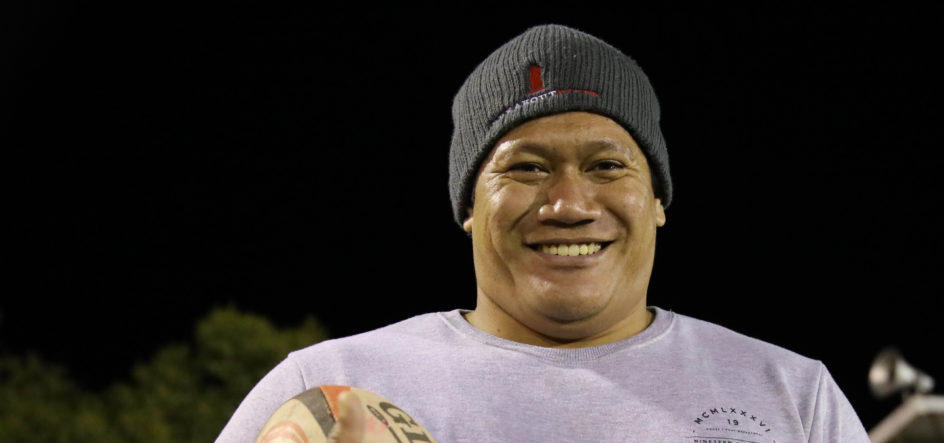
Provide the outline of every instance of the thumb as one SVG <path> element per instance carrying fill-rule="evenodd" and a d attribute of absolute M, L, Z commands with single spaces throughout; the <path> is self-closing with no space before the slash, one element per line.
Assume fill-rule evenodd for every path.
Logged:
<path fill-rule="evenodd" d="M 328 443 L 363 443 L 365 432 L 366 422 L 364 410 L 358 397 L 349 390 L 340 394 L 338 398 L 339 415 L 336 423 L 328 437 Z"/>

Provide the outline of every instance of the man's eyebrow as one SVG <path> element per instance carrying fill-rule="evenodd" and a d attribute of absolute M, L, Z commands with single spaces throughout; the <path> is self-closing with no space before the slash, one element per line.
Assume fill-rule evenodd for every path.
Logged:
<path fill-rule="evenodd" d="M 506 159 L 512 155 L 521 154 L 532 154 L 547 158 L 552 158 L 561 154 L 546 144 L 539 142 L 528 140 L 518 140 L 505 145 L 496 153 L 498 157 Z M 607 137 L 587 141 L 579 145 L 577 149 L 579 149 L 585 153 L 595 153 L 603 151 L 612 151 L 624 154 L 630 158 L 636 158 L 636 152 L 624 142 Z"/>
<path fill-rule="evenodd" d="M 537 142 L 521 140 L 512 142 L 501 147 L 497 153 L 501 159 L 517 154 L 534 154 L 543 157 L 547 157 L 555 155 L 553 150 L 549 147 L 543 144 Z"/>
<path fill-rule="evenodd" d="M 635 150 L 621 141 L 609 138 L 603 138 L 590 141 L 583 145 L 584 148 L 596 151 L 617 151 L 626 155 L 632 158 L 635 157 Z"/>

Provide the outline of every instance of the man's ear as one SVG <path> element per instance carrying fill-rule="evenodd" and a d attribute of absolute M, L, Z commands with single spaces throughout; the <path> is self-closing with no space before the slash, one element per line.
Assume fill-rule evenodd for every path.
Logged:
<path fill-rule="evenodd" d="M 470 233 L 472 232 L 473 212 L 472 208 L 467 208 L 467 212 L 468 216 L 467 217 L 463 223 L 462 226 L 465 231 Z"/>
<path fill-rule="evenodd" d="M 655 218 L 657 226 L 660 227 L 664 226 L 666 222 L 666 217 L 664 207 L 661 202 L 661 199 L 657 198 L 655 200 Z"/>

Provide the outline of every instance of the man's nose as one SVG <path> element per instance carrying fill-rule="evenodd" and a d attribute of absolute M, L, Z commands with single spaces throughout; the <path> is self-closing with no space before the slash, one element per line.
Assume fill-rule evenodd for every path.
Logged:
<path fill-rule="evenodd" d="M 592 182 L 581 177 L 579 171 L 561 171 L 548 182 L 545 194 L 547 199 L 538 211 L 538 220 L 543 223 L 554 223 L 566 225 L 573 225 L 589 223 L 599 218 L 602 212 L 599 206 L 593 198 Z"/>

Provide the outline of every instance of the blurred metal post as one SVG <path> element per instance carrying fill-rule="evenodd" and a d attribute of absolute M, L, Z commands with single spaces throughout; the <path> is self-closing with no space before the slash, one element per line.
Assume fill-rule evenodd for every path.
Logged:
<path fill-rule="evenodd" d="M 935 385 L 933 378 L 908 363 L 895 348 L 886 348 L 877 355 L 869 371 L 869 384 L 874 397 L 884 398 L 896 393 L 901 393 L 904 402 L 871 430 L 869 434 L 872 443 L 944 443 L 944 396 L 930 395 Z"/>
<path fill-rule="evenodd" d="M 915 394 L 908 398 L 897 408 L 870 431 L 869 436 L 873 443 L 939 443 L 944 442 L 944 396 Z"/>

